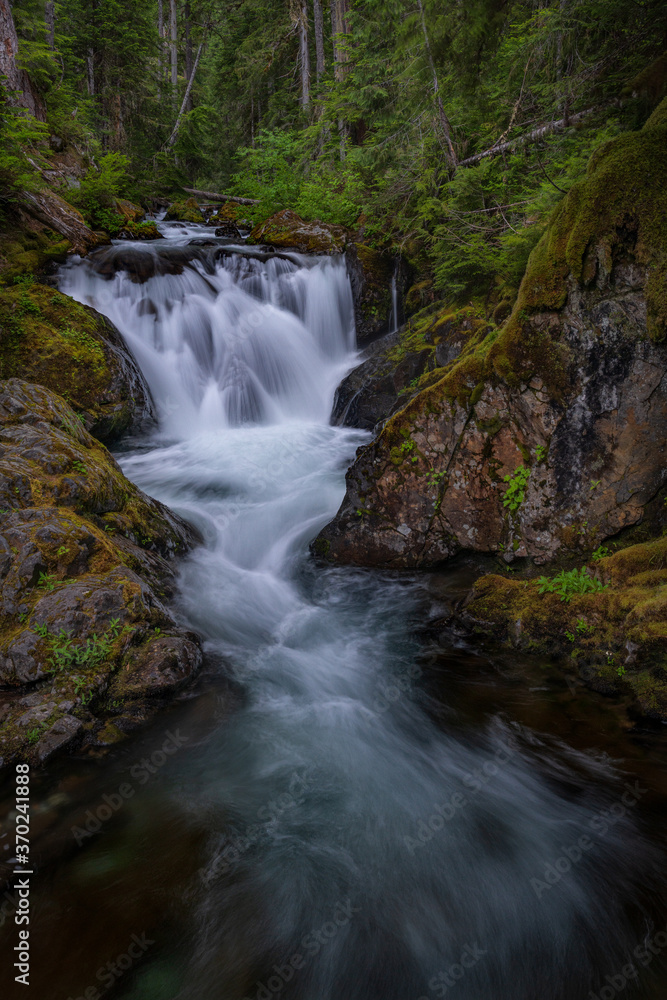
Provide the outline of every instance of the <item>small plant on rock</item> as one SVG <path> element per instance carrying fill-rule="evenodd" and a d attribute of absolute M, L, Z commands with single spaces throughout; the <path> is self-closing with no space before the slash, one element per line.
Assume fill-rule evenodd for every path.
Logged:
<path fill-rule="evenodd" d="M 539 594 L 554 593 L 559 595 L 563 601 L 568 603 L 573 595 L 578 594 L 594 593 L 605 589 L 609 586 L 591 575 L 586 567 L 569 571 L 561 570 L 554 578 L 540 577 L 537 582 L 540 586 Z"/>
<path fill-rule="evenodd" d="M 509 484 L 504 496 L 503 502 L 503 506 L 509 509 L 511 513 L 515 513 L 520 507 L 524 501 L 525 497 L 525 492 L 530 475 L 530 469 L 522 465 L 517 468 L 513 474 L 507 474 L 504 478 L 504 482 Z"/>

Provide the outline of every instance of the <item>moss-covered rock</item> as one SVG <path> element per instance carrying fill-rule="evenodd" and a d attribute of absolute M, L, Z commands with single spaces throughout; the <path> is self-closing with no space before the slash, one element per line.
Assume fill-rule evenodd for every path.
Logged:
<path fill-rule="evenodd" d="M 11 378 L 0 386 L 0 755 L 5 764 L 19 756 L 37 763 L 76 738 L 89 737 L 115 715 L 133 713 L 141 719 L 158 707 L 154 697 L 171 695 L 197 671 L 202 659 L 197 638 L 177 627 L 163 600 L 174 592 L 174 557 L 186 552 L 196 538 L 189 527 L 162 505 L 148 497 L 127 480 L 107 450 L 84 429 L 76 414 L 61 397 L 42 387 Z"/>
<path fill-rule="evenodd" d="M 302 253 L 323 254 L 335 254 L 344 252 L 350 234 L 344 227 L 331 225 L 319 222 L 305 222 L 292 210 L 287 209 L 277 213 L 267 220 L 256 226 L 251 232 L 248 242 L 252 244 L 261 244 L 281 248 L 290 248 Z"/>
<path fill-rule="evenodd" d="M 189 199 L 172 203 L 167 210 L 165 217 L 165 221 L 178 221 L 196 224 L 205 222 L 204 217 L 201 210 L 194 197 L 189 198 Z"/>
<path fill-rule="evenodd" d="M 540 593 L 541 585 L 539 580 L 511 580 L 498 575 L 483 576 L 475 584 L 458 617 L 474 634 L 490 637 L 494 641 L 543 656 L 560 656 L 576 675 L 576 679 L 604 691 L 631 691 L 642 713 L 667 720 L 667 536 L 652 541 L 631 546 L 590 563 L 587 572 L 602 582 L 605 589 L 585 594 L 572 594 L 566 601 L 554 593 Z"/>
<path fill-rule="evenodd" d="M 0 379 L 20 377 L 43 385 L 61 394 L 77 412 L 87 429 L 101 440 L 111 441 L 130 430 L 138 430 L 152 418 L 153 410 L 148 387 L 120 334 L 106 318 L 55 290 L 35 283 L 22 282 L 12 286 L 0 287 Z"/>
<path fill-rule="evenodd" d="M 123 219 L 124 223 L 138 223 L 144 220 L 145 216 L 145 212 L 143 208 L 125 199 L 114 197 L 112 200 L 112 210 Z"/>
<path fill-rule="evenodd" d="M 363 362 L 349 374 L 336 390 L 331 423 L 371 430 L 403 407 L 426 387 L 440 381 L 445 373 L 445 367 L 459 355 L 465 346 L 475 337 L 479 342 L 490 327 L 481 310 L 470 307 L 455 309 L 443 302 L 425 309 L 413 317 L 399 330 L 373 342 L 365 351 Z"/>
<path fill-rule="evenodd" d="M 118 232 L 117 237 L 122 239 L 135 240 L 156 240 L 164 238 L 160 232 L 156 223 L 152 221 L 146 222 L 125 222 Z"/>
<path fill-rule="evenodd" d="M 586 178 L 563 199 L 531 257 L 512 312 L 501 327 L 481 327 L 434 384 L 430 384 L 387 422 L 377 440 L 361 453 L 348 475 L 348 492 L 336 519 L 322 533 L 331 560 L 394 567 L 436 565 L 464 549 L 505 553 L 507 559 L 529 556 L 538 564 L 568 553 L 589 553 L 604 540 L 642 519 L 647 506 L 663 494 L 667 479 L 663 450 L 667 427 L 667 347 L 663 342 L 667 309 L 667 159 L 667 127 L 660 125 L 622 136 L 593 153 Z M 528 477 L 519 490 L 516 473 Z"/>

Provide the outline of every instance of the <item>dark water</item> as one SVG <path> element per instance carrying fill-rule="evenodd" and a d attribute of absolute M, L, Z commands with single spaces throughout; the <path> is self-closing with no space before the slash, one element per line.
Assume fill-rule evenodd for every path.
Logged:
<path fill-rule="evenodd" d="M 232 260 L 211 279 L 193 272 L 136 285 L 121 276 L 106 286 L 77 264 L 63 277 L 64 288 L 111 315 L 137 353 L 161 411 L 161 434 L 120 456 L 128 476 L 199 524 L 207 541 L 183 566 L 179 613 L 205 637 L 210 664 L 195 691 L 105 758 L 69 758 L 33 780 L 33 854 L 40 864 L 32 894 L 32 985 L 1 994 L 60 1000 L 82 996 L 150 1000 L 411 1000 L 447 996 L 460 1000 L 583 1000 L 592 996 L 662 998 L 667 996 L 664 815 L 667 804 L 666 749 L 661 728 L 629 728 L 623 708 L 566 682 L 550 665 L 509 659 L 492 662 L 454 636 L 422 637 L 433 594 L 465 589 L 466 580 L 449 573 L 427 583 L 369 572 L 315 567 L 306 544 L 335 511 L 344 490 L 344 470 L 365 435 L 326 425 L 333 388 L 350 361 L 351 304 L 344 270 L 334 262 L 243 266 Z M 9 951 L 16 940 L 11 892 L 0 915 L 2 941 Z"/>

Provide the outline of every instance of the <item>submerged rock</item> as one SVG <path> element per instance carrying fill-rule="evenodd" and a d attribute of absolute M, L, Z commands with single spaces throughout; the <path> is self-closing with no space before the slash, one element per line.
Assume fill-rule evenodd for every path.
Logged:
<path fill-rule="evenodd" d="M 119 332 L 106 318 L 55 290 L 38 284 L 0 287 L 0 379 L 18 377 L 38 383 L 65 396 L 89 431 L 102 441 L 112 441 L 129 431 L 139 431 L 153 420 L 154 414 L 150 392 L 136 363 Z"/>
<path fill-rule="evenodd" d="M 345 227 L 326 224 L 318 221 L 305 223 L 293 210 L 285 209 L 254 228 L 251 232 L 248 242 L 282 248 L 290 248 L 302 253 L 323 254 L 336 254 L 344 251 L 349 235 Z"/>
<path fill-rule="evenodd" d="M 177 626 L 164 601 L 174 593 L 174 558 L 186 552 L 197 539 L 192 529 L 173 513 L 129 483 L 108 451 L 85 430 L 74 412 L 61 397 L 43 387 L 12 378 L 0 384 L 0 752 L 6 764 L 19 755 L 36 763 L 76 739 L 87 738 L 119 712 L 143 718 L 157 707 L 154 697 L 172 694 L 196 673 L 203 660 L 198 638 Z M 28 718 L 25 698 L 18 700 L 12 692 L 31 687 Z"/>
<path fill-rule="evenodd" d="M 347 493 L 339 513 L 314 542 L 314 551 L 333 561 L 388 567 L 434 566 L 464 550 L 505 553 L 505 558 L 529 557 L 539 565 L 562 555 L 589 552 L 606 539 L 641 520 L 648 504 L 663 497 L 667 478 L 664 449 L 667 428 L 667 273 L 664 264 L 667 213 L 666 128 L 665 124 L 610 141 L 593 154 L 586 178 L 574 187 L 557 208 L 546 232 L 531 256 L 512 314 L 500 328 L 482 329 L 441 372 L 441 378 L 426 387 L 386 423 L 377 439 L 360 454 L 347 476 Z"/>

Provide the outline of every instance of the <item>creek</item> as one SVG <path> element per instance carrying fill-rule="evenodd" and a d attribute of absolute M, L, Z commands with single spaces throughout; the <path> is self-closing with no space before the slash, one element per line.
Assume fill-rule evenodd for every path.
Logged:
<path fill-rule="evenodd" d="M 150 436 L 126 443 L 117 455 L 126 476 L 196 525 L 205 540 L 182 564 L 177 614 L 204 639 L 208 667 L 197 684 L 178 703 L 106 756 L 62 759 L 34 780 L 35 849 L 43 858 L 39 879 L 33 879 L 33 994 L 41 1000 L 77 999 L 89 989 L 124 1000 L 430 1000 L 579 1000 L 633 996 L 656 1000 L 667 995 L 664 825 L 667 802 L 667 755 L 661 727 L 627 726 L 622 708 L 579 686 L 569 689 L 552 665 L 488 658 L 462 637 L 425 638 L 421 628 L 436 598 L 465 593 L 466 569 L 421 577 L 317 565 L 307 545 L 341 504 L 346 468 L 369 434 L 328 424 L 334 389 L 355 361 L 353 300 L 343 259 L 334 258 L 251 259 L 232 252 L 208 272 L 198 262 L 139 284 L 122 272 L 107 280 L 77 259 L 62 269 L 60 289 L 104 313 L 122 331 L 154 394 L 160 425 Z M 160 225 L 174 247 L 203 231 Z"/>

